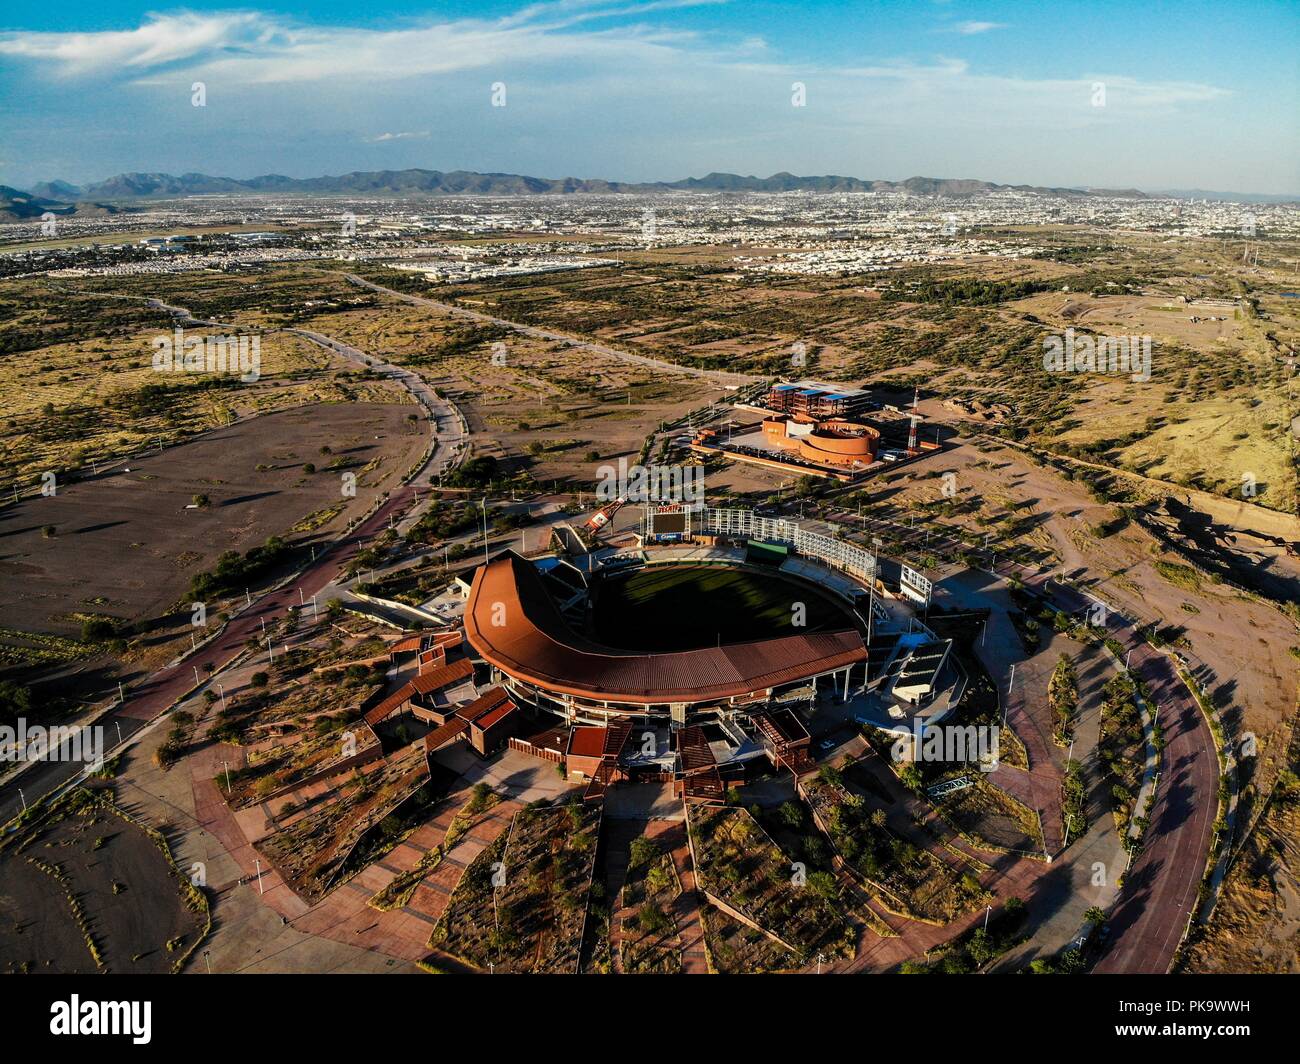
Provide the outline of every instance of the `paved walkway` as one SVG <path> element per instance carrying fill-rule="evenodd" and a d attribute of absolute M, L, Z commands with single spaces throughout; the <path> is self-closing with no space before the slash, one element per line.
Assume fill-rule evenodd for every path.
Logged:
<path fill-rule="evenodd" d="M 1005 706 L 1005 721 L 1024 745 L 1030 766 L 1027 772 L 1003 761 L 987 780 L 1041 816 L 1046 852 L 1055 855 L 1063 845 L 1061 818 L 1061 784 L 1063 780 L 1065 753 L 1052 739 L 1054 716 L 1047 698 L 1048 682 L 1061 652 L 1076 654 L 1082 646 L 1051 631 L 1047 626 L 1039 627 L 1043 640 L 1038 651 L 1027 658 L 1008 611 L 1016 609 L 1004 583 L 979 570 L 967 570 L 944 579 L 940 585 L 944 598 L 963 608 L 992 607 L 984 635 L 973 648 L 998 687 L 1000 702 Z"/>
<path fill-rule="evenodd" d="M 669 849 L 683 890 L 674 907 L 674 912 L 682 942 L 682 974 L 709 974 L 704 942 L 704 930 L 700 912 L 701 906 L 707 904 L 699 891 L 693 868 L 686 831 L 685 818 L 675 821 L 660 821 L 663 844 Z"/>
<path fill-rule="evenodd" d="M 1108 784 L 1098 748 L 1104 685 L 1117 672 L 1102 647 L 1088 646 L 1081 651 L 1077 660 L 1079 707 L 1075 728 L 1075 757 L 1080 763 L 1085 783 L 1085 816 L 1089 827 L 1081 838 L 1071 840 L 1068 847 L 1043 877 L 1028 907 L 1034 930 L 1028 940 L 1001 958 L 993 970 L 1013 972 L 1028 965 L 1035 958 L 1052 956 L 1079 939 L 1085 929 L 1084 910 L 1095 905 L 1107 910 L 1117 898 L 1119 876 L 1123 873 L 1127 858 L 1114 822 Z"/>

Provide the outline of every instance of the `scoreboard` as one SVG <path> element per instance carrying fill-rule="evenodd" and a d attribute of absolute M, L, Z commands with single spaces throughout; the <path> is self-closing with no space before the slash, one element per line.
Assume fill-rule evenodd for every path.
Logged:
<path fill-rule="evenodd" d="M 665 505 L 647 505 L 646 510 L 646 537 L 648 541 L 653 540 L 671 541 L 690 537 L 692 529 L 691 508 L 680 504 L 667 504 Z"/>

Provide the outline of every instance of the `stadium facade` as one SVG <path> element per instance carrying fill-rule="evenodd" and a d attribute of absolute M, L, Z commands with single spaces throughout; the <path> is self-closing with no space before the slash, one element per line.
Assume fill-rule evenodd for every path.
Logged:
<path fill-rule="evenodd" d="M 657 547 L 587 556 L 579 566 L 551 557 L 533 561 L 508 550 L 476 570 L 464 617 L 466 640 L 491 669 L 494 678 L 516 697 L 573 723 L 607 723 L 629 719 L 686 724 L 738 713 L 753 713 L 819 683 L 845 695 L 866 681 L 864 585 L 875 569 L 870 553 L 832 537 L 805 532 L 793 522 L 764 519 L 747 510 L 700 509 L 691 511 L 687 526 L 674 519 L 672 540 L 694 536 L 708 543 Z M 589 580 L 601 573 L 641 566 L 683 563 L 751 567 L 778 565 L 783 579 L 811 584 L 844 604 L 846 628 L 670 652 L 641 652 L 608 647 L 581 633 Z"/>

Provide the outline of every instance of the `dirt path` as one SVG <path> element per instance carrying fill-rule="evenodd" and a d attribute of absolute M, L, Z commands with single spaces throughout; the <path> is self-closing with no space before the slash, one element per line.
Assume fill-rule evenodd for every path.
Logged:
<path fill-rule="evenodd" d="M 545 329 L 513 322 L 451 304 L 400 292 L 347 273 L 345 279 L 354 284 L 390 296 L 411 304 L 435 309 L 454 317 L 501 326 L 532 338 L 567 344 L 576 351 L 588 350 L 624 361 L 641 365 L 653 369 L 706 379 L 725 385 L 735 385 L 752 383 L 762 378 L 748 374 L 696 368 L 646 356 Z"/>

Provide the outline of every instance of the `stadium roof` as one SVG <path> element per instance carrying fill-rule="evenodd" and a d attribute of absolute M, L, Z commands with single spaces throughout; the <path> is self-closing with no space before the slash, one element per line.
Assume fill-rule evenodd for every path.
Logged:
<path fill-rule="evenodd" d="M 404 684 L 396 691 L 384 699 L 364 715 L 365 721 L 372 726 L 380 722 L 411 700 L 416 694 L 427 695 L 435 691 L 470 678 L 473 674 L 473 664 L 467 659 L 461 659 L 450 664 L 437 667 Z"/>
<path fill-rule="evenodd" d="M 508 551 L 477 570 L 465 610 L 465 635 L 478 654 L 507 674 L 547 690 L 600 701 L 641 704 L 692 703 L 751 694 L 865 661 L 867 654 L 861 635 L 854 629 L 807 634 L 672 653 L 642 653 L 613 649 L 596 643 L 571 630 L 548 595 L 533 564 Z"/>

